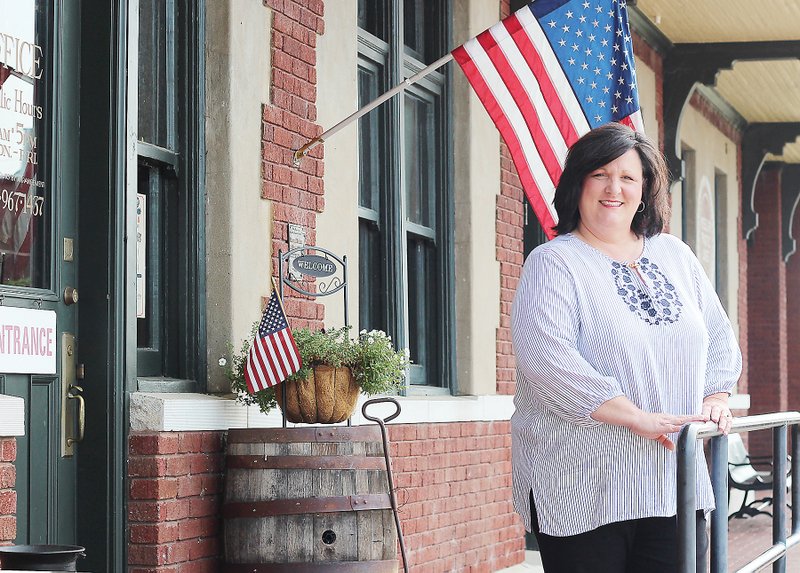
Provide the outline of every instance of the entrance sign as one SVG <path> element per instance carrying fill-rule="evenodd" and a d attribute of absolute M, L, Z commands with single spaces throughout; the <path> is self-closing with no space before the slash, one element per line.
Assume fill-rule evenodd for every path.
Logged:
<path fill-rule="evenodd" d="M 9 307 L 0 307 L 0 372 L 7 373 L 56 374 L 56 311 L 38 310 Z"/>

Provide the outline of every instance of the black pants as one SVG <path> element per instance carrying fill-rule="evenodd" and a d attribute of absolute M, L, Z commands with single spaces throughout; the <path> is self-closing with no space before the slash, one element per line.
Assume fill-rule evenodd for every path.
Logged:
<path fill-rule="evenodd" d="M 563 537 L 550 536 L 540 532 L 536 511 L 531 497 L 532 530 L 538 542 L 543 566 L 546 573 L 677 573 L 677 521 L 675 516 L 646 518 L 612 523 L 578 535 Z M 705 558 L 707 547 L 706 522 L 702 511 L 697 511 L 697 572 L 706 572 Z"/>

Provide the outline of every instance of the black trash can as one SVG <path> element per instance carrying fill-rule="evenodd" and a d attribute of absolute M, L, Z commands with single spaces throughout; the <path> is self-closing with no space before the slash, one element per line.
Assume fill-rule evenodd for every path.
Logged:
<path fill-rule="evenodd" d="M 0 546 L 0 570 L 47 571 L 77 571 L 76 561 L 80 557 L 85 557 L 85 547 L 70 545 L 15 545 L 11 546 Z"/>

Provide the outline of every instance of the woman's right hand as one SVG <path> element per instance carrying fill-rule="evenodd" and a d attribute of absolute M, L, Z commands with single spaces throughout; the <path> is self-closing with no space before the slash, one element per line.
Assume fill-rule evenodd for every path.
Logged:
<path fill-rule="evenodd" d="M 701 414 L 695 415 L 675 415 L 663 413 L 651 413 L 642 411 L 632 402 L 624 396 L 618 396 L 603 403 L 591 415 L 597 421 L 626 427 L 635 434 L 645 438 L 657 441 L 670 451 L 675 450 L 675 444 L 668 438 L 667 434 L 677 432 L 686 424 L 696 422 L 704 422 L 708 419 Z"/>
<path fill-rule="evenodd" d="M 667 434 L 672 433 L 679 432 L 685 424 L 696 422 L 703 422 L 707 421 L 706 417 L 699 415 L 689 415 L 679 416 L 663 413 L 652 413 L 644 412 L 640 410 L 638 415 L 634 416 L 630 423 L 626 425 L 633 433 L 647 439 L 651 439 L 659 442 L 666 448 L 671 451 L 675 450 L 675 445 L 673 441 L 668 438 Z"/>

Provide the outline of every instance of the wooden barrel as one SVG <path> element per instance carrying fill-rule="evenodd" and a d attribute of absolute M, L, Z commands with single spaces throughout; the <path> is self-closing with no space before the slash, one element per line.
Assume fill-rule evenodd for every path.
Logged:
<path fill-rule="evenodd" d="M 391 509 L 383 447 L 378 426 L 356 427 L 317 427 L 282 429 L 237 429 L 229 431 L 227 448 L 224 517 L 225 573 L 394 573 L 398 570 L 396 530 Z"/>

